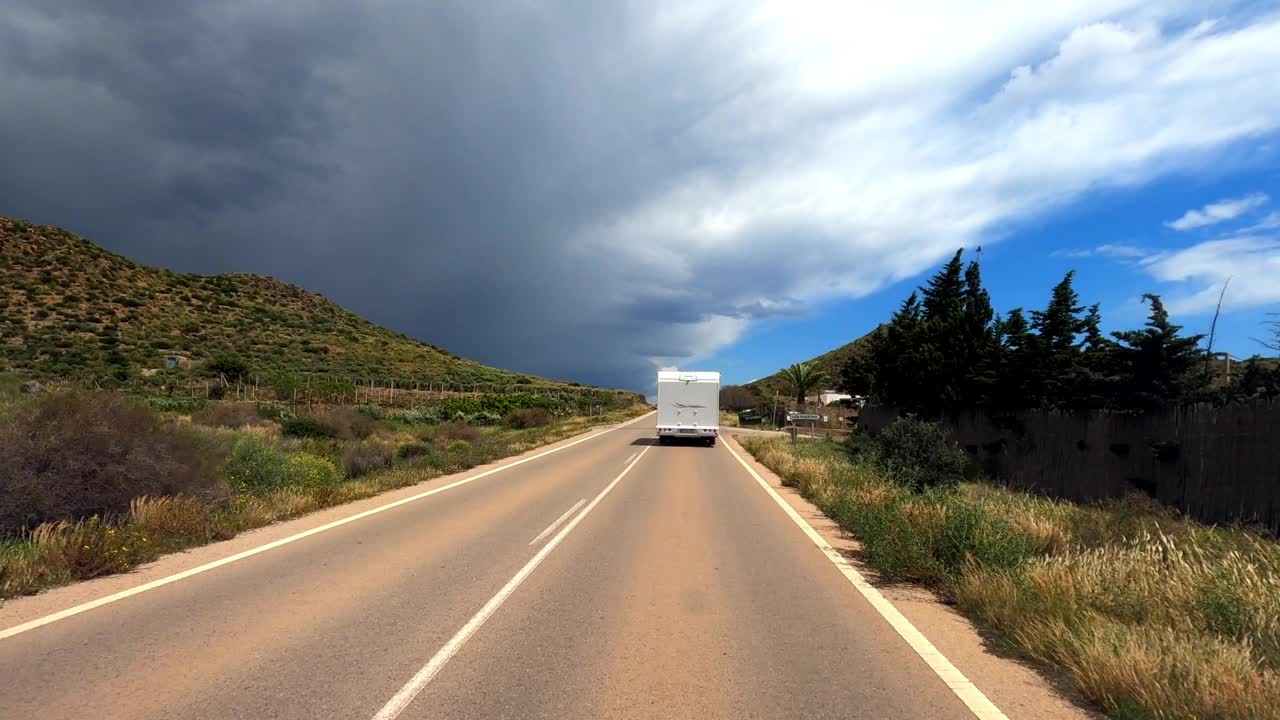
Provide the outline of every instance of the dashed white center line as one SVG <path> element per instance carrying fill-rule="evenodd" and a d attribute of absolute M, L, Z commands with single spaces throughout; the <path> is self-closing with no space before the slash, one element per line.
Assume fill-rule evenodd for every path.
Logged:
<path fill-rule="evenodd" d="M 541 541 L 558 527 L 574 512 L 586 502 L 586 498 L 582 498 L 538 535 L 530 541 L 529 545 L 533 545 Z"/>
<path fill-rule="evenodd" d="M 624 463 L 624 466 L 630 464 L 632 460 L 634 460 L 636 456 L 636 453 L 631 454 Z"/>
<path fill-rule="evenodd" d="M 516 590 L 519 586 L 566 537 L 634 467 L 648 450 L 647 447 L 628 465 L 613 480 L 522 567 L 424 666 L 373 716 L 373 720 L 395 720 L 461 648 Z"/>

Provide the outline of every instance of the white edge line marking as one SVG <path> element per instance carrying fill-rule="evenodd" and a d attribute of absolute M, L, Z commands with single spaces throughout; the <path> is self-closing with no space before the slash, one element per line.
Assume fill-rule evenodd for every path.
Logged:
<path fill-rule="evenodd" d="M 395 720 L 450 660 L 501 606 L 540 564 L 628 473 L 650 448 L 646 448 L 618 475 L 579 513 L 566 525 L 483 606 L 374 716 L 372 720 Z"/>
<path fill-rule="evenodd" d="M 540 541 L 552 532 L 585 502 L 586 498 L 582 498 L 532 540 L 527 544 L 533 545 Z"/>
<path fill-rule="evenodd" d="M 654 413 L 651 412 L 611 428 L 542 452 L 436 488 L 328 523 L 264 545 L 260 546 L 153 581 L 106 596 L 21 624 L 0 630 L 0 641 L 5 639 L 78 614 L 218 568 L 297 541 L 328 530 L 383 512 L 509 469 L 579 444 L 630 425 Z"/>
<path fill-rule="evenodd" d="M 911 648 L 935 673 L 970 710 L 980 720 L 1008 720 L 1001 710 L 993 703 L 970 681 L 889 601 L 873 586 L 837 551 L 766 481 L 735 451 L 726 442 L 725 447 L 759 484 L 842 573 L 859 592 L 908 644 Z"/>

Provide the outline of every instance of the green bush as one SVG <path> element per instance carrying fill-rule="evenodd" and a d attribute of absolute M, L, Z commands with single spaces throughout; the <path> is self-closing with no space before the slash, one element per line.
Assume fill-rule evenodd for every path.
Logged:
<path fill-rule="evenodd" d="M 310 416 L 295 416 L 284 421 L 281 426 L 283 434 L 293 437 L 310 438 L 332 438 L 337 437 L 337 431 L 332 427 L 316 417 Z"/>
<path fill-rule="evenodd" d="M 877 437 L 876 461 L 898 482 L 916 491 L 932 488 L 953 489 L 963 480 L 967 459 L 962 451 L 949 444 L 940 425 L 911 417 L 900 417 L 883 429 Z"/>
<path fill-rule="evenodd" d="M 281 422 L 297 417 L 290 407 L 284 404 L 272 403 L 258 405 L 257 411 L 258 415 L 265 419 Z"/>
<path fill-rule="evenodd" d="M 410 460 L 418 457 L 430 455 L 434 448 L 426 443 L 414 442 L 400 446 L 397 451 L 397 456 L 403 460 Z"/>
<path fill-rule="evenodd" d="M 1250 608 L 1243 594 L 1237 585 L 1224 576 L 1211 577 L 1209 582 L 1199 588 L 1196 594 L 1196 608 L 1203 617 L 1209 631 L 1228 638 L 1243 640 L 1248 638 L 1253 627 Z"/>
<path fill-rule="evenodd" d="M 241 491 L 260 493 L 283 487 L 287 482 L 288 454 L 258 438 L 248 437 L 240 440 L 236 443 L 227 462 L 225 472 L 228 482 L 235 488 Z"/>
<path fill-rule="evenodd" d="M 232 382 L 236 382 L 237 379 L 254 372 L 248 363 L 243 357 L 225 352 L 213 356 L 205 366 L 205 373 L 215 377 L 222 375 Z"/>
<path fill-rule="evenodd" d="M 332 460 L 303 452 L 288 453 L 285 470 L 288 484 L 292 486 L 313 489 L 331 487 L 339 483 L 342 479 L 342 475 L 338 467 Z"/>
<path fill-rule="evenodd" d="M 394 411 L 388 416 L 391 421 L 411 425 L 430 425 L 438 423 L 443 419 L 442 410 L 439 406 L 431 407 L 423 406 L 411 409 Z"/>
<path fill-rule="evenodd" d="M 446 448 L 450 469 L 466 470 L 482 462 L 477 448 L 466 440 L 458 439 L 448 442 Z"/>
<path fill-rule="evenodd" d="M 887 489 L 877 503 L 859 502 L 853 494 L 841 493 L 827 509 L 837 521 L 859 538 L 867 561 L 887 580 L 912 579 L 945 586 L 961 577 L 968 562 L 975 562 L 987 569 L 1015 573 L 1034 553 L 1030 539 L 1007 520 L 950 491 L 934 489 L 921 494 L 899 489 Z"/>
<path fill-rule="evenodd" d="M 959 577 L 966 563 L 971 560 L 986 568 L 999 571 L 1016 571 L 1033 553 L 1029 539 L 1013 527 L 1007 519 L 993 515 L 974 504 L 950 495 L 938 499 L 945 512 L 934 553 L 947 577 L 953 579 Z"/>
<path fill-rule="evenodd" d="M 439 406 L 443 417 L 453 418 L 460 414 L 473 418 L 482 413 L 492 413 L 500 418 L 515 409 L 522 408 L 543 408 L 549 410 L 557 405 L 552 398 L 522 393 L 505 395 L 496 394 L 473 397 L 452 397 L 447 399 Z"/>
<path fill-rule="evenodd" d="M 206 408 L 208 402 L 204 399 L 161 397 L 146 397 L 145 402 L 153 408 L 165 412 L 172 412 L 180 414 L 190 414 Z"/>
<path fill-rule="evenodd" d="M 373 404 L 360 404 L 353 406 L 354 410 L 371 418 L 376 419 L 383 419 L 385 416 L 385 412 L 381 405 Z"/>

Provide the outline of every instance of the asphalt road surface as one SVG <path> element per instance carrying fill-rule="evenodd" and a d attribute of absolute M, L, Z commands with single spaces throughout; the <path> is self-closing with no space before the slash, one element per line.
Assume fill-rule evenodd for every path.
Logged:
<path fill-rule="evenodd" d="M 57 719 L 492 718 L 973 718 L 973 714 L 724 446 L 657 446 L 651 416 L 547 455 L 165 585 L 0 638 L 0 718 Z"/>

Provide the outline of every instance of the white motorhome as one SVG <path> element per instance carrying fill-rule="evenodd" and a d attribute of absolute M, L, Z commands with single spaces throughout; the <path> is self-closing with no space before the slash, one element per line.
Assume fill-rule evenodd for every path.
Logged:
<path fill-rule="evenodd" d="M 657 385 L 657 430 L 659 442 L 664 444 L 673 439 L 688 439 L 714 446 L 719 430 L 719 400 L 720 372 L 659 371 Z"/>

